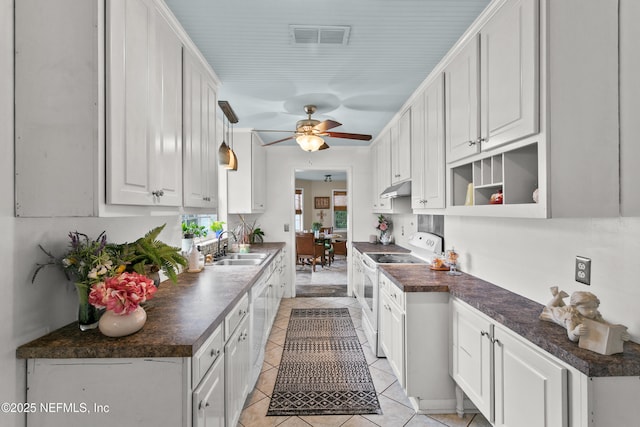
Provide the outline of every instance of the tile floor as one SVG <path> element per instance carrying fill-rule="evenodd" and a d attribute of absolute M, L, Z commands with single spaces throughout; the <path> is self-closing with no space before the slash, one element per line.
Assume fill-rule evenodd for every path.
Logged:
<path fill-rule="evenodd" d="M 267 344 L 262 371 L 255 388 L 248 398 L 238 426 L 245 427 L 279 426 L 284 427 L 338 427 L 397 427 L 405 426 L 410 427 L 420 426 L 435 427 L 479 427 L 490 426 L 489 422 L 479 414 L 475 415 L 471 414 L 461 418 L 454 414 L 425 416 L 415 413 L 385 359 L 375 357 L 372 353 L 362 329 L 361 320 L 361 312 L 354 298 L 344 297 L 319 297 L 317 298 L 301 298 L 283 299 Z M 353 322 L 362 344 L 364 353 L 369 363 L 371 375 L 378 395 L 383 415 L 291 416 L 267 417 L 266 413 L 269 405 L 269 398 L 273 390 L 280 360 L 291 308 L 305 308 L 308 307 L 345 307 L 349 308 Z"/>

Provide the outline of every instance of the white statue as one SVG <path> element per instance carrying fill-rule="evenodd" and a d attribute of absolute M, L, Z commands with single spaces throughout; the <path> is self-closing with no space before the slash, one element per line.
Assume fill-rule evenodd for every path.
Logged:
<path fill-rule="evenodd" d="M 625 327 L 621 325 L 613 325 L 605 321 L 598 310 L 600 302 L 598 298 L 592 293 L 584 291 L 577 291 L 572 294 L 570 300 L 570 305 L 566 306 L 563 300 L 569 295 L 555 287 L 551 287 L 551 292 L 554 298 L 547 304 L 540 315 L 540 319 L 553 322 L 559 324 L 567 329 L 567 334 L 570 340 L 576 342 L 580 340 L 580 347 L 592 349 L 589 343 L 582 344 L 583 339 L 588 337 L 591 328 L 586 325 L 591 323 L 592 327 L 598 325 L 590 322 L 595 322 L 615 328 L 618 332 L 616 337 L 603 336 L 602 334 L 596 334 L 588 339 L 595 340 L 611 339 L 620 341 L 619 345 L 610 345 L 610 343 L 605 343 L 606 350 L 598 351 L 602 354 L 614 354 L 609 352 L 612 348 L 621 350 L 623 341 L 628 341 L 630 336 Z"/>

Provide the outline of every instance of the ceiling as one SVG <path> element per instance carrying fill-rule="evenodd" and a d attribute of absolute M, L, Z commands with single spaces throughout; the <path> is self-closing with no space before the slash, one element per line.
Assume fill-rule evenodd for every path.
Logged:
<path fill-rule="evenodd" d="M 331 119 L 344 124 L 331 131 L 370 134 L 375 138 L 430 72 L 489 2 L 489 0 L 321 0 L 164 0 L 221 79 L 219 98 L 229 102 L 239 119 L 235 127 L 295 131 L 295 121 L 306 118 L 303 105 L 314 104 L 319 108 L 312 118 L 320 120 Z M 320 43 L 293 43 L 290 25 L 347 27 L 349 32 L 347 44 Z M 330 146 L 369 145 L 368 141 L 326 138 Z M 260 133 L 264 143 L 287 137 L 288 133 Z"/>
<path fill-rule="evenodd" d="M 326 175 L 330 175 L 332 182 L 347 181 L 347 176 L 346 171 L 342 170 L 296 170 L 295 175 L 296 179 L 315 181 L 324 181 L 326 176 Z"/>

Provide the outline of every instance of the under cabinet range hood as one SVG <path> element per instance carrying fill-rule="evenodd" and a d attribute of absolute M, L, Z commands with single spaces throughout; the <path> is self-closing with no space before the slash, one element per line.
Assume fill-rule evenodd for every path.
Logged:
<path fill-rule="evenodd" d="M 411 181 L 406 181 L 401 183 L 393 185 L 384 190 L 380 195 L 380 198 L 393 198 L 400 197 L 411 196 Z"/>

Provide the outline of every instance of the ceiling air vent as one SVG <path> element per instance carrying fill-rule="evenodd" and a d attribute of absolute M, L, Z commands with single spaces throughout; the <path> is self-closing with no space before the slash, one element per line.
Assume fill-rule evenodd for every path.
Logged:
<path fill-rule="evenodd" d="M 343 45 L 347 45 L 350 31 L 350 26 L 324 26 L 302 25 L 290 25 L 290 33 L 294 44 L 320 44 Z"/>

